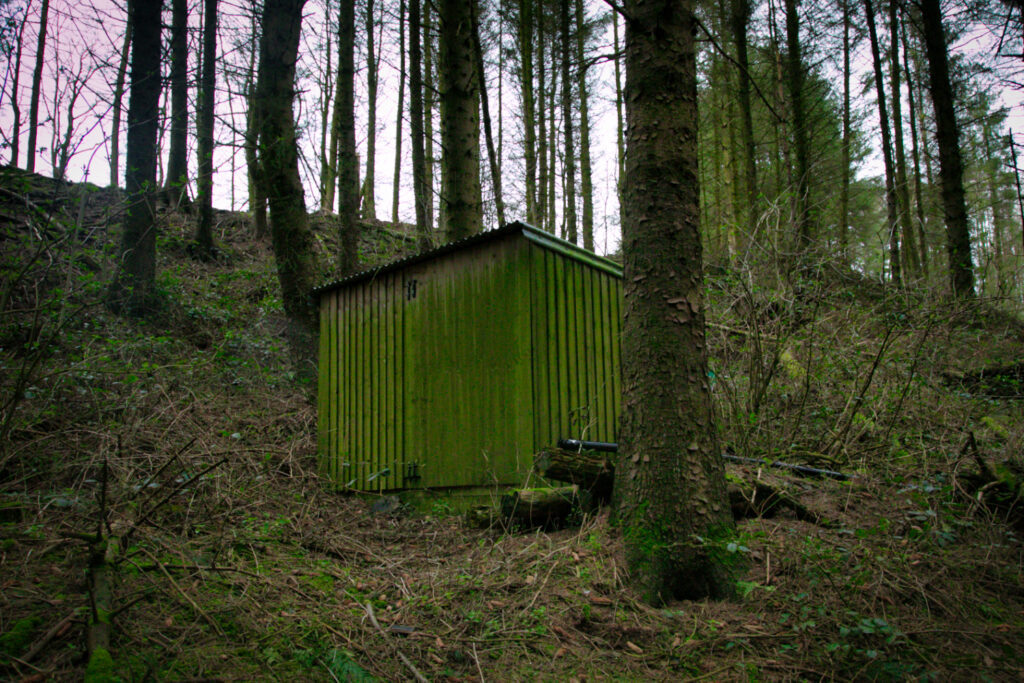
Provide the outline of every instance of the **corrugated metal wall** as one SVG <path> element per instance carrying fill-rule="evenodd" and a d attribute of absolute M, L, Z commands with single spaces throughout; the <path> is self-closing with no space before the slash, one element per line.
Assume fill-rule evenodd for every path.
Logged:
<path fill-rule="evenodd" d="M 560 438 L 578 438 L 601 441 L 616 441 L 620 403 L 619 344 L 621 305 L 621 282 L 616 276 L 534 244 L 531 249 L 531 292 L 532 306 L 535 430 L 537 448 L 552 445 Z"/>
<path fill-rule="evenodd" d="M 621 288 L 618 276 L 567 255 L 571 249 L 552 250 L 515 232 L 504 236 L 320 293 L 320 372 L 318 444 L 323 472 L 340 486 L 370 491 L 420 487 L 453 487 L 524 483 L 534 452 L 562 437 L 614 441 L 620 404 L 619 355 Z"/>

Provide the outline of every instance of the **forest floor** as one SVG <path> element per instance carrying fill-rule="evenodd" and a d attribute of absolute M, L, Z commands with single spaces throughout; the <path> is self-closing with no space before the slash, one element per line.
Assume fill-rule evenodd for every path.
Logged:
<path fill-rule="evenodd" d="M 316 474 L 314 389 L 291 372 L 271 251 L 253 238 L 245 214 L 217 213 L 219 260 L 204 264 L 189 258 L 190 215 L 161 214 L 158 281 L 166 307 L 151 319 L 118 319 L 102 306 L 103 288 L 112 270 L 120 208 L 116 191 L 63 185 L 0 168 L 0 680 L 81 680 L 86 673 L 88 624 L 93 613 L 110 621 L 111 666 L 92 680 L 157 681 L 497 681 L 1021 680 L 1024 675 L 1024 572 L 1019 501 L 1024 435 L 1024 324 L 991 301 L 955 305 L 921 286 L 911 294 L 828 269 L 796 285 L 745 270 L 709 268 L 709 340 L 723 444 L 737 454 L 838 469 L 857 475 L 848 482 L 809 479 L 729 465 L 730 480 L 768 479 L 824 519 L 819 525 L 784 514 L 739 522 L 737 596 L 729 601 L 646 606 L 630 591 L 621 548 L 607 511 L 583 518 L 579 527 L 550 532 L 472 529 L 441 502 L 429 511 L 373 511 L 373 499 L 336 491 Z M 366 262 L 379 262 L 412 247 L 408 236 L 379 224 L 362 244 Z M 109 596 L 97 607 L 88 576 L 90 562 L 103 569 Z M 313 218 L 325 263 L 334 243 L 329 217 Z M 99 549 L 96 534 L 119 541 Z"/>

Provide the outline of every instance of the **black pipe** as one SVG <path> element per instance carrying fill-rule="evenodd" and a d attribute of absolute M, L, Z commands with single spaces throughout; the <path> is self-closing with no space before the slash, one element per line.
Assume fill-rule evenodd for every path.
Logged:
<path fill-rule="evenodd" d="M 721 457 L 728 461 L 747 464 L 756 464 L 776 468 L 785 469 L 809 476 L 830 478 L 835 480 L 844 481 L 850 480 L 852 476 L 840 472 L 781 462 L 757 458 L 742 457 L 724 453 Z M 569 439 L 559 439 L 557 443 L 558 447 L 567 450 L 587 450 L 603 452 L 618 452 L 618 443 L 588 441 Z"/>
<path fill-rule="evenodd" d="M 557 443 L 558 447 L 567 450 L 587 450 L 605 452 L 618 452 L 618 444 L 615 443 L 577 440 L 573 439 L 559 439 Z"/>

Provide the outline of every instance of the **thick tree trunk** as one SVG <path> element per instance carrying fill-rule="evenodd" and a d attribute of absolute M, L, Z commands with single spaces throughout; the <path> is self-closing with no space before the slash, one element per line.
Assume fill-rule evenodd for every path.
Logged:
<path fill-rule="evenodd" d="M 907 177 L 906 158 L 904 147 L 900 75 L 899 44 L 898 40 L 899 22 L 897 11 L 897 0 L 889 0 L 890 36 L 890 47 L 891 65 L 890 74 L 892 93 L 893 135 L 896 169 L 896 189 L 899 202 L 899 214 L 900 228 L 903 244 L 901 255 L 906 266 L 908 279 L 916 277 L 920 270 L 916 237 L 911 217 L 909 189 Z"/>
<path fill-rule="evenodd" d="M 213 211 L 212 200 L 214 167 L 213 163 L 216 90 L 216 45 L 217 23 L 217 0 L 204 0 L 204 25 L 201 84 L 197 128 L 198 154 L 198 170 L 197 197 L 199 205 L 199 214 L 195 237 L 197 257 L 204 260 L 211 258 L 214 250 L 213 235 Z"/>
<path fill-rule="evenodd" d="M 37 142 L 39 103 L 45 58 L 46 38 L 48 23 L 49 0 L 42 0 L 37 41 L 35 68 L 33 74 L 29 114 L 29 132 L 27 145 L 26 170 L 34 173 L 37 151 Z"/>
<path fill-rule="evenodd" d="M 865 13 L 867 21 L 872 55 L 879 121 L 882 137 L 882 147 L 885 175 L 887 218 L 889 233 L 889 256 L 891 281 L 897 285 L 901 284 L 901 268 L 899 250 L 899 233 L 898 202 L 895 184 L 891 137 L 879 46 L 876 27 L 874 10 L 870 0 L 864 0 Z"/>
<path fill-rule="evenodd" d="M 330 34 L 330 24 L 329 13 L 325 13 L 324 18 L 325 46 L 324 66 L 322 70 L 323 78 L 321 83 L 322 93 L 320 148 L 320 210 L 326 212 L 331 210 L 333 206 L 334 186 L 335 180 L 333 167 L 334 163 L 336 136 L 332 127 L 333 121 L 332 103 L 334 95 L 333 60 L 332 48 L 334 40 Z"/>
<path fill-rule="evenodd" d="M 188 105 L 188 0 L 173 0 L 170 45 L 170 143 L 167 163 L 166 186 L 173 205 L 177 206 L 187 194 L 188 176 L 187 159 Z"/>
<path fill-rule="evenodd" d="M 409 0 L 410 53 L 410 127 L 412 158 L 412 167 L 416 227 L 420 250 L 428 250 L 432 245 L 432 239 L 427 212 L 427 207 L 426 164 L 423 120 L 424 116 L 423 103 L 422 54 L 420 0 Z"/>
<path fill-rule="evenodd" d="M 524 144 L 526 222 L 536 225 L 538 220 L 537 203 L 537 157 L 536 146 L 537 124 L 535 113 L 534 88 L 533 86 L 534 68 L 533 62 L 534 0 L 519 0 L 519 11 L 517 31 L 520 55 L 520 84 L 523 116 Z"/>
<path fill-rule="evenodd" d="M 583 0 L 575 0 L 577 83 L 580 112 L 580 173 L 582 208 L 582 228 L 583 248 L 594 251 L 594 220 L 592 175 L 590 151 L 590 131 L 587 78 L 587 63 L 585 57 L 584 35 L 585 19 Z"/>
<path fill-rule="evenodd" d="M 482 231 L 482 210 L 479 161 L 479 90 L 474 68 L 472 30 L 475 0 L 442 0 L 439 5 L 440 39 L 440 51 L 442 178 L 441 200 L 445 207 L 446 231 L 449 240 L 457 240 Z"/>
<path fill-rule="evenodd" d="M 339 27 L 339 62 L 337 104 L 339 113 L 338 168 L 339 226 L 341 247 L 338 258 L 338 276 L 344 276 L 358 270 L 358 242 L 357 213 L 359 208 L 358 165 L 355 136 L 355 105 L 354 101 L 355 83 L 355 39 L 354 2 L 343 0 L 340 4 Z"/>
<path fill-rule="evenodd" d="M 258 141 L 260 126 L 257 94 L 260 90 L 255 62 L 257 50 L 253 49 L 250 59 L 247 93 L 248 109 L 246 122 L 245 153 L 248 179 L 249 203 L 253 218 L 255 239 L 262 240 L 269 232 L 267 217 L 267 193 L 264 180 L 260 170 L 258 152 Z M 256 25 L 256 17 L 254 16 L 254 29 Z"/>
<path fill-rule="evenodd" d="M 919 4 L 922 20 L 923 34 L 929 67 L 929 88 L 936 120 L 936 138 L 939 150 L 941 192 L 946 226 L 950 285 L 954 296 L 965 298 L 974 297 L 974 276 L 968 220 L 963 181 L 963 166 L 959 142 L 959 127 L 956 117 L 953 92 L 949 71 L 947 47 L 940 0 L 921 0 Z"/>
<path fill-rule="evenodd" d="M 123 105 L 123 99 L 124 87 L 128 68 L 129 54 L 131 42 L 131 28 L 130 24 L 126 26 L 120 56 L 120 60 L 116 77 L 113 98 L 112 113 L 110 165 L 110 187 L 118 187 L 120 180 L 119 162 L 120 152 L 120 133 Z M 13 154 L 16 159 L 17 110 L 16 112 L 15 127 L 15 146 Z M 15 80 L 15 92 L 17 88 L 17 80 Z"/>
<path fill-rule="evenodd" d="M 632 577 L 650 602 L 729 595 L 733 581 L 720 553 L 713 546 L 734 534 L 734 524 L 728 503 L 707 376 L 698 182 L 695 16 L 693 0 L 631 1 L 625 4 L 629 17 L 626 36 L 627 170 L 624 188 L 623 250 L 625 311 L 622 334 L 623 388 L 620 452 L 615 490 L 618 520 L 624 539 Z"/>
<path fill-rule="evenodd" d="M 405 0 L 400 0 L 398 23 L 399 27 L 399 48 L 400 56 L 399 89 L 396 123 L 395 154 L 391 219 L 392 224 L 397 227 L 399 222 L 400 183 L 402 152 L 402 125 L 405 112 L 405 105 L 404 100 L 406 76 L 405 43 Z"/>
<path fill-rule="evenodd" d="M 260 48 L 258 105 L 260 126 L 259 139 L 260 165 L 270 191 L 268 198 L 271 234 L 284 310 L 289 320 L 288 338 L 298 370 L 304 377 L 313 374 L 316 325 L 316 310 L 309 293 L 315 283 L 316 266 L 313 250 L 313 236 L 309 227 L 298 165 L 298 149 L 292 108 L 295 91 L 295 65 L 297 61 L 303 7 L 305 0 L 265 0 Z"/>
<path fill-rule="evenodd" d="M 156 230 L 153 199 L 156 182 L 158 111 L 160 92 L 161 0 L 132 0 L 129 21 L 133 35 L 126 156 L 126 176 L 127 210 L 124 218 L 118 269 L 110 286 L 107 301 L 113 311 L 130 315 L 142 315 L 151 311 L 155 304 Z"/>

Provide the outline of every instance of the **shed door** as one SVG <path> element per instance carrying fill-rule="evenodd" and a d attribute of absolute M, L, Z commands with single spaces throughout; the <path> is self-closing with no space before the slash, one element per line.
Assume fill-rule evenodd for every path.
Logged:
<path fill-rule="evenodd" d="M 488 245 L 486 250 L 467 250 L 420 268 L 411 268 L 404 273 L 405 333 L 405 462 L 416 462 L 420 487 L 472 486 L 515 483 L 532 462 L 532 414 L 528 310 L 528 272 L 516 259 L 518 243 Z M 416 485 L 409 478 L 406 465 L 406 485 Z"/>

